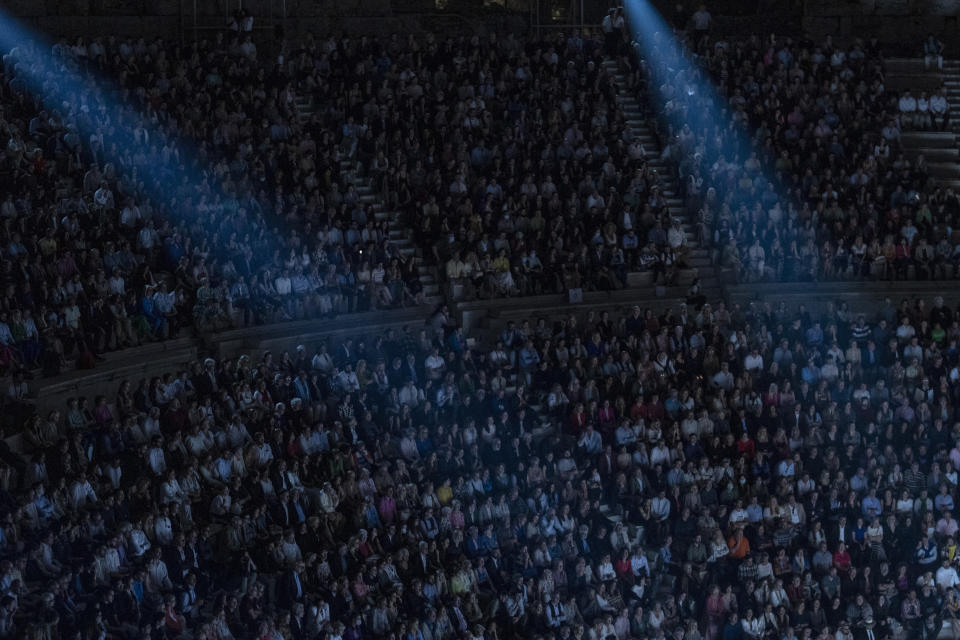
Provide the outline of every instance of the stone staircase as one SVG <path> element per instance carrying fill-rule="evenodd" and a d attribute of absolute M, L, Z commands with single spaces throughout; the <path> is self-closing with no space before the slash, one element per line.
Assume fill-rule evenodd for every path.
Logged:
<path fill-rule="evenodd" d="M 886 61 L 886 85 L 888 90 L 899 92 L 910 89 L 916 97 L 923 91 L 931 94 L 942 85 L 946 86 L 948 100 L 950 104 L 950 125 L 947 131 L 925 131 L 907 130 L 900 135 L 905 156 L 912 162 L 922 155 L 928 163 L 930 174 L 938 184 L 945 186 L 960 187 L 960 148 L 957 136 L 960 132 L 960 60 L 944 61 L 944 68 L 942 72 L 934 68 L 924 69 L 923 58 L 891 58 Z"/>
<path fill-rule="evenodd" d="M 960 165 L 960 147 L 957 143 L 960 135 L 960 60 L 956 59 L 948 60 L 944 59 L 944 66 L 941 76 L 943 86 L 945 86 L 949 107 L 949 117 L 948 130 L 954 137 L 954 143 L 951 149 L 952 154 L 951 159 L 956 165 Z M 960 178 L 954 178 L 944 183 L 955 188 L 960 188 Z"/>
<path fill-rule="evenodd" d="M 387 211 L 383 201 L 376 192 L 371 181 L 363 172 L 359 162 L 348 158 L 340 158 L 341 175 L 345 182 L 354 184 L 359 195 L 362 204 L 371 206 L 378 222 L 387 220 L 390 240 L 404 257 L 417 256 L 419 277 L 423 287 L 425 304 L 438 304 L 444 300 L 437 277 L 436 267 L 425 263 L 423 251 L 414 244 L 411 231 L 403 225 L 397 211 Z M 296 105 L 301 122 L 305 121 L 313 115 L 315 108 L 311 97 L 299 94 L 296 99 Z"/>
<path fill-rule="evenodd" d="M 641 141 L 648 155 L 647 164 L 658 173 L 665 187 L 664 192 L 670 216 L 680 219 L 691 249 L 687 268 L 681 270 L 676 284 L 685 286 L 690 284 L 695 278 L 699 278 L 702 290 L 708 291 L 720 285 L 711 261 L 709 248 L 701 247 L 695 230 L 694 221 L 688 216 L 678 192 L 677 178 L 672 168 L 661 159 L 662 149 L 643 112 L 639 96 L 634 95 L 627 87 L 626 78 L 619 68 L 615 60 L 605 59 L 603 65 L 606 72 L 614 77 L 618 90 L 618 103 L 626 117 L 626 122 L 633 136 Z M 633 272 L 628 275 L 628 283 L 631 287 L 638 286 L 652 286 L 652 274 L 645 272 Z"/>

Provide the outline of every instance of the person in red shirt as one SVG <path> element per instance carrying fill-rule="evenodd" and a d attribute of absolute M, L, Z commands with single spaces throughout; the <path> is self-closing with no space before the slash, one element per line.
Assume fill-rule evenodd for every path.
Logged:
<path fill-rule="evenodd" d="M 618 579 L 629 584 L 632 584 L 633 580 L 631 561 L 628 549 L 622 549 L 618 558 L 614 565 L 614 570 L 617 575 Z"/>
<path fill-rule="evenodd" d="M 845 544 L 841 542 L 838 546 L 836 551 L 833 555 L 833 563 L 841 575 L 846 575 L 850 569 L 851 563 L 851 558 L 849 553 L 846 548 Z"/>
<path fill-rule="evenodd" d="M 172 595 L 166 595 L 163 610 L 165 626 L 168 636 L 172 638 L 180 637 L 186 629 L 186 624 L 184 616 L 178 612 L 175 606 L 176 598 Z"/>
<path fill-rule="evenodd" d="M 742 432 L 740 439 L 737 443 L 737 451 L 738 455 L 747 459 L 752 459 L 755 454 L 755 444 L 747 432 Z"/>
<path fill-rule="evenodd" d="M 911 248 L 906 238 L 902 238 L 895 248 L 895 272 L 898 278 L 906 278 L 909 265 L 912 263 Z"/>
<path fill-rule="evenodd" d="M 662 420 L 665 414 L 665 409 L 659 398 L 659 394 L 653 393 L 651 396 L 650 401 L 644 405 L 644 418 L 648 420 Z"/>
<path fill-rule="evenodd" d="M 630 407 L 630 419 L 635 423 L 640 419 L 644 417 L 644 408 L 643 403 L 642 396 L 638 395 L 635 400 L 634 404 Z"/>
<path fill-rule="evenodd" d="M 587 423 L 588 419 L 582 403 L 578 402 L 570 416 L 569 421 L 570 432 L 575 435 L 579 435 Z"/>

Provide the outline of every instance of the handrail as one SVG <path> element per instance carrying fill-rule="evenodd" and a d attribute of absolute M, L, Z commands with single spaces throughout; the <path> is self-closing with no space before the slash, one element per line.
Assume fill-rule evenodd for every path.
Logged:
<path fill-rule="evenodd" d="M 554 23 L 539 23 L 541 24 L 533 23 L 531 27 L 538 29 L 542 28 L 547 29 L 575 29 L 588 28 L 592 29 L 602 27 L 599 23 L 595 24 L 587 23 L 583 24 L 577 23 L 558 24 Z"/>

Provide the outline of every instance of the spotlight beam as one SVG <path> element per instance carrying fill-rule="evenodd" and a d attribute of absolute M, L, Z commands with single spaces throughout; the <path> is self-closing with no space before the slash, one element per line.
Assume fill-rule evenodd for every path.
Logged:
<path fill-rule="evenodd" d="M 240 197 L 236 194 L 225 193 L 212 170 L 206 152 L 183 141 L 172 117 L 168 120 L 164 114 L 178 105 L 170 104 L 153 108 L 146 93 L 118 86 L 112 79 L 99 77 L 92 61 L 85 65 L 76 61 L 58 46 L 33 33 L 8 13 L 0 11 L 0 51 L 8 51 L 3 57 L 3 70 L 15 92 L 28 93 L 66 128 L 75 146 L 66 150 L 77 159 L 82 155 L 113 163 L 119 176 L 137 171 L 139 183 L 134 185 L 134 199 L 137 205 L 150 203 L 171 222 L 198 223 L 209 232 L 221 231 L 221 236 L 242 226 L 263 232 L 262 222 L 249 218 L 240 201 L 233 216 L 202 216 L 183 202 L 220 193 L 227 197 Z M 211 248 L 220 257 L 231 258 L 224 246 Z M 183 104 L 188 104 L 192 96 L 172 93 Z M 22 137 L 27 139 L 27 131 L 21 131 Z"/>

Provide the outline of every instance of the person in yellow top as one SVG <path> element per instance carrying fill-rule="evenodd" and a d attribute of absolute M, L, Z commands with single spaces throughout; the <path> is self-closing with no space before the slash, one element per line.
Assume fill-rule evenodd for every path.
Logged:
<path fill-rule="evenodd" d="M 516 293 L 516 286 L 513 279 L 510 260 L 505 249 L 502 249 L 493 260 L 492 264 L 495 274 L 497 286 L 501 292 L 507 294 Z"/>
<path fill-rule="evenodd" d="M 452 500 L 453 494 L 450 479 L 446 477 L 441 486 L 436 489 L 436 497 L 442 506 L 448 506 Z"/>
<path fill-rule="evenodd" d="M 728 539 L 727 543 L 730 550 L 728 556 L 734 559 L 741 560 L 750 552 L 750 544 L 748 539 L 743 534 L 743 530 L 738 528 L 733 535 Z"/>
<path fill-rule="evenodd" d="M 949 537 L 947 542 L 944 547 L 944 556 L 952 565 L 957 549 L 957 545 L 953 537 Z"/>

